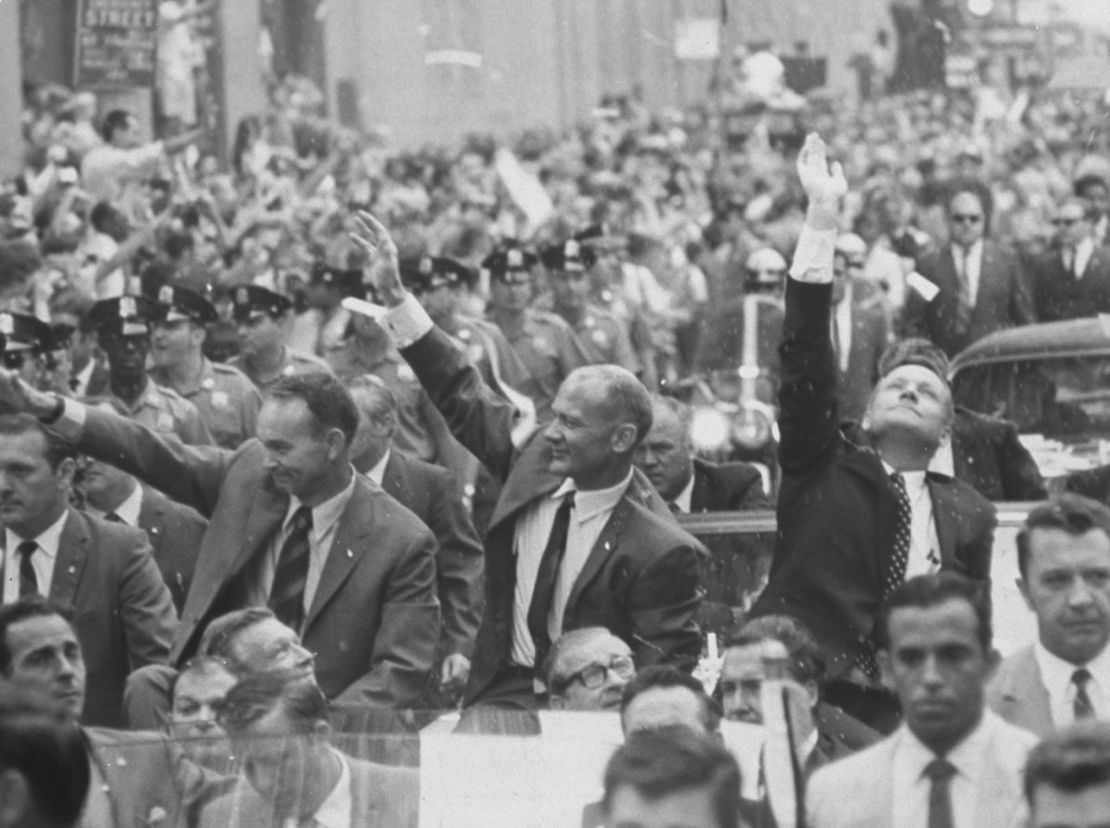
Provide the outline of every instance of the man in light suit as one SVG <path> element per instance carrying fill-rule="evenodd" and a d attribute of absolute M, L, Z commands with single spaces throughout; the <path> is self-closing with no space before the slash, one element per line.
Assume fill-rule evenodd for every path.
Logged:
<path fill-rule="evenodd" d="M 985 708 L 984 687 L 992 665 L 990 608 L 987 598 L 975 583 L 949 572 L 912 577 L 890 595 L 884 627 L 889 648 L 886 658 L 906 719 L 895 733 L 870 748 L 815 771 L 806 790 L 806 811 L 810 828 L 898 828 L 913 825 L 1021 826 L 1025 815 L 1021 777 L 1025 759 L 1037 740 L 1033 735 L 1007 723 Z"/>
<path fill-rule="evenodd" d="M 927 252 L 918 259 L 916 265 L 918 284 L 911 282 L 903 317 L 905 336 L 923 336 L 929 338 L 951 357 L 973 342 L 995 331 L 1036 321 L 1027 284 L 1017 258 L 1013 252 L 984 238 L 990 219 L 990 193 L 981 182 L 971 181 L 954 185 L 946 202 L 951 244 Z"/>
<path fill-rule="evenodd" d="M 68 505 L 75 464 L 72 448 L 52 435 L 36 419 L 25 414 L 0 416 L 0 522 L 4 536 L 2 603 L 11 603 L 24 596 L 39 594 L 76 607 L 78 632 L 84 650 L 96 668 L 85 696 L 84 718 L 87 723 L 108 726 L 123 726 L 123 712 L 120 704 L 125 680 L 133 669 L 166 661 L 177 622 L 171 598 L 152 557 L 146 538 L 140 531 L 93 518 Z"/>
<path fill-rule="evenodd" d="M 199 824 L 203 828 L 266 828 L 278 824 L 349 827 L 367 825 L 415 828 L 418 822 L 418 773 L 414 770 L 388 767 L 354 759 L 329 745 L 328 704 L 314 683 L 280 673 L 262 673 L 246 676 L 230 689 L 221 706 L 218 720 L 230 737 L 233 754 L 242 758 L 242 772 L 234 788 L 223 797 L 210 803 L 201 813 Z"/>
<path fill-rule="evenodd" d="M 841 419 L 857 420 L 863 415 L 870 392 L 879 377 L 879 360 L 892 337 L 890 321 L 891 313 L 881 292 L 870 282 L 858 277 L 863 268 L 864 258 L 857 252 L 850 253 L 843 249 L 840 237 L 833 263 L 832 334 L 838 374 L 837 396 Z M 853 250 L 852 244 L 843 246 Z"/>
<path fill-rule="evenodd" d="M 662 661 L 692 666 L 701 648 L 696 614 L 700 603 L 699 576 L 704 549 L 675 525 L 667 507 L 632 465 L 633 451 L 650 429 L 651 411 L 648 393 L 631 372 L 612 366 L 592 366 L 574 371 L 564 382 L 553 405 L 554 419 L 543 432 L 514 435 L 515 409 L 486 385 L 465 355 L 433 323 L 402 285 L 398 273 L 396 247 L 385 228 L 368 214 L 362 213 L 364 235 L 359 241 L 369 255 L 379 297 L 390 310 L 382 320 L 458 439 L 505 483 L 486 534 L 486 612 L 479 632 L 466 700 L 530 708 L 536 706 L 535 680 L 552 641 L 565 631 L 584 626 L 603 626 L 627 642 L 640 666 Z"/>
<path fill-rule="evenodd" d="M 1063 494 L 1029 512 L 1017 541 L 1021 591 L 1031 611 L 1037 615 L 1038 641 L 1004 659 L 987 690 L 990 709 L 1009 721 L 1042 737 L 1074 721 L 1093 718 L 1110 719 L 1110 576 L 1110 508 L 1076 494 Z"/>
<path fill-rule="evenodd" d="M 248 606 L 270 606 L 282 621 L 300 633 L 306 647 L 317 654 L 317 676 L 324 693 L 347 704 L 390 708 L 410 706 L 418 701 L 430 671 L 439 630 L 439 608 L 435 595 L 434 538 L 416 517 L 350 467 L 349 448 L 359 417 L 349 393 L 335 378 L 319 373 L 284 377 L 268 390 L 258 421 L 258 437 L 235 451 L 184 445 L 118 415 L 25 387 L 8 372 L 0 372 L 0 396 L 48 421 L 87 455 L 114 463 L 209 518 L 180 625 L 169 657 L 177 665 L 191 657 L 207 622 L 222 613 Z"/>

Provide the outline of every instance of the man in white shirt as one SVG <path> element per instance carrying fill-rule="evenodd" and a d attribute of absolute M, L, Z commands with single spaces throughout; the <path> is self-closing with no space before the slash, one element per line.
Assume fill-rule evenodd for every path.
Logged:
<path fill-rule="evenodd" d="M 869 749 L 818 770 L 807 785 L 806 808 L 810 828 L 845 828 L 864 825 L 874 828 L 971 828 L 975 826 L 1020 826 L 1024 817 L 1022 774 L 1025 759 L 1037 738 L 1007 723 L 985 708 L 984 687 L 992 666 L 990 607 L 985 594 L 976 584 L 956 574 L 947 572 L 916 577 L 899 586 L 889 598 L 885 629 L 889 649 L 885 658 L 906 718 L 898 731 Z"/>
<path fill-rule="evenodd" d="M 1052 221 L 1055 231 L 1055 245 L 1031 262 L 1033 299 L 1038 321 L 1043 322 L 1089 317 L 1110 311 L 1110 259 L 1104 246 L 1096 246 L 1093 235 L 1095 223 L 1099 216 L 1098 208 L 1082 198 L 1068 195 L 1057 204 Z"/>
<path fill-rule="evenodd" d="M 1000 666 L 987 691 L 991 708 L 1008 720 L 1040 736 L 1077 721 L 1088 719 L 1110 719 L 1110 568 L 1110 508 L 1075 494 L 1062 494 L 1030 512 L 1018 537 L 1019 585 L 1029 607 L 1037 616 L 1038 641 L 1008 657 Z"/>

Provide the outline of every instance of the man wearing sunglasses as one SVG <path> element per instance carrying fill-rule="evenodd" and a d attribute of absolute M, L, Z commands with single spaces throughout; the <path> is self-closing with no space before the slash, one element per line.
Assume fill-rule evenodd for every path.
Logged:
<path fill-rule="evenodd" d="M 950 192 L 947 203 L 949 244 L 929 250 L 917 259 L 916 272 L 907 279 L 909 288 L 904 313 L 904 335 L 927 337 L 951 357 L 973 342 L 1000 329 L 1036 322 L 1025 276 L 1013 251 L 987 239 L 992 201 L 989 190 L 977 180 L 957 184 Z"/>
<path fill-rule="evenodd" d="M 1043 322 L 1095 316 L 1100 313 L 1110 312 L 1110 256 L 1105 249 L 1095 245 L 1093 234 L 1099 210 L 1089 201 L 1070 195 L 1058 204 L 1052 221 L 1055 232 L 1054 247 L 1035 260 L 1032 266 L 1033 299 L 1038 319 Z"/>

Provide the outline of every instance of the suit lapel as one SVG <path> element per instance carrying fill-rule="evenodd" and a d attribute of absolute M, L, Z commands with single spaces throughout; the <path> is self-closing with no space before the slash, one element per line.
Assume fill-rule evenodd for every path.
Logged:
<path fill-rule="evenodd" d="M 79 583 L 87 560 L 90 537 L 82 521 L 76 512 L 70 507 L 60 538 L 51 585 L 49 597 L 53 600 L 68 604 L 74 604 Z"/>
<path fill-rule="evenodd" d="M 957 524 L 958 508 L 954 492 L 945 477 L 931 473 L 927 473 L 927 482 L 933 506 L 934 521 L 940 552 L 942 569 L 961 571 L 962 567 L 956 555 L 958 540 L 958 528 Z"/>
<path fill-rule="evenodd" d="M 302 634 L 307 631 L 326 605 L 367 551 L 367 544 L 362 540 L 376 522 L 376 505 L 365 494 L 370 483 L 360 476 L 356 480 L 355 488 L 336 526 L 334 538 L 325 561 L 310 609 L 305 621 Z"/>
<path fill-rule="evenodd" d="M 513 465 L 512 470 L 502 489 L 502 493 L 497 503 L 489 525 L 489 532 L 520 509 L 532 501 L 557 489 L 564 479 L 551 474 L 548 470 L 546 444 L 540 435 L 532 439 Z"/>
<path fill-rule="evenodd" d="M 618 503 L 590 552 L 573 586 L 566 605 L 568 609 L 574 606 L 580 597 L 583 590 L 598 573 L 618 543 L 619 536 L 626 527 L 633 512 L 633 506 L 626 493 Z"/>
<path fill-rule="evenodd" d="M 262 545 L 271 539 L 280 526 L 289 506 L 288 496 L 271 488 L 268 481 L 257 490 L 254 503 L 249 516 L 243 542 L 237 550 L 222 550 L 233 551 L 234 557 L 226 556 L 230 564 L 225 573 L 226 577 L 232 575 L 240 570 Z"/>
<path fill-rule="evenodd" d="M 1047 732 L 1054 729 L 1050 703 L 1032 647 L 1024 653 L 1020 663 L 1010 675 L 1008 685 L 1001 689 L 1000 696 L 1013 710 L 1014 714 L 1011 719 L 1017 725 L 1031 729 L 1035 732 Z"/>
<path fill-rule="evenodd" d="M 409 484 L 402 459 L 397 449 L 392 449 L 382 477 L 382 488 L 397 500 L 403 503 L 409 502 Z"/>

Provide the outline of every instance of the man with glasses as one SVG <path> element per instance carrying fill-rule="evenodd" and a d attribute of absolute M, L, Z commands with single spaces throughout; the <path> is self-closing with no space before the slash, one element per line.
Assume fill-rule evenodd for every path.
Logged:
<path fill-rule="evenodd" d="M 1095 316 L 1100 313 L 1110 312 L 1110 253 L 1096 245 L 1093 237 L 1094 225 L 1098 218 L 1098 208 L 1086 200 L 1070 195 L 1058 204 L 1052 222 L 1055 229 L 1055 247 L 1033 261 L 1033 300 L 1038 320 L 1043 322 Z"/>
<path fill-rule="evenodd" d="M 554 642 L 543 667 L 544 680 L 550 696 L 549 703 L 552 710 L 593 711 L 619 709 L 623 689 L 636 673 L 631 650 L 626 643 L 602 627 L 586 627 L 567 632 Z"/>
<path fill-rule="evenodd" d="M 979 181 L 957 183 L 949 193 L 947 204 L 949 244 L 926 252 L 916 261 L 916 273 L 908 278 L 909 289 L 904 310 L 904 335 L 928 337 L 951 357 L 973 342 L 1000 329 L 1029 324 L 1036 320 L 1025 277 L 1013 251 L 987 239 L 992 202 L 989 190 Z"/>
<path fill-rule="evenodd" d="M 316 371 L 332 373 L 324 359 L 288 347 L 286 343 L 291 334 L 293 302 L 285 296 L 257 285 L 241 285 L 232 290 L 233 316 L 239 338 L 240 354 L 230 360 L 229 365 L 240 370 L 261 390 L 265 390 L 283 377 Z"/>

